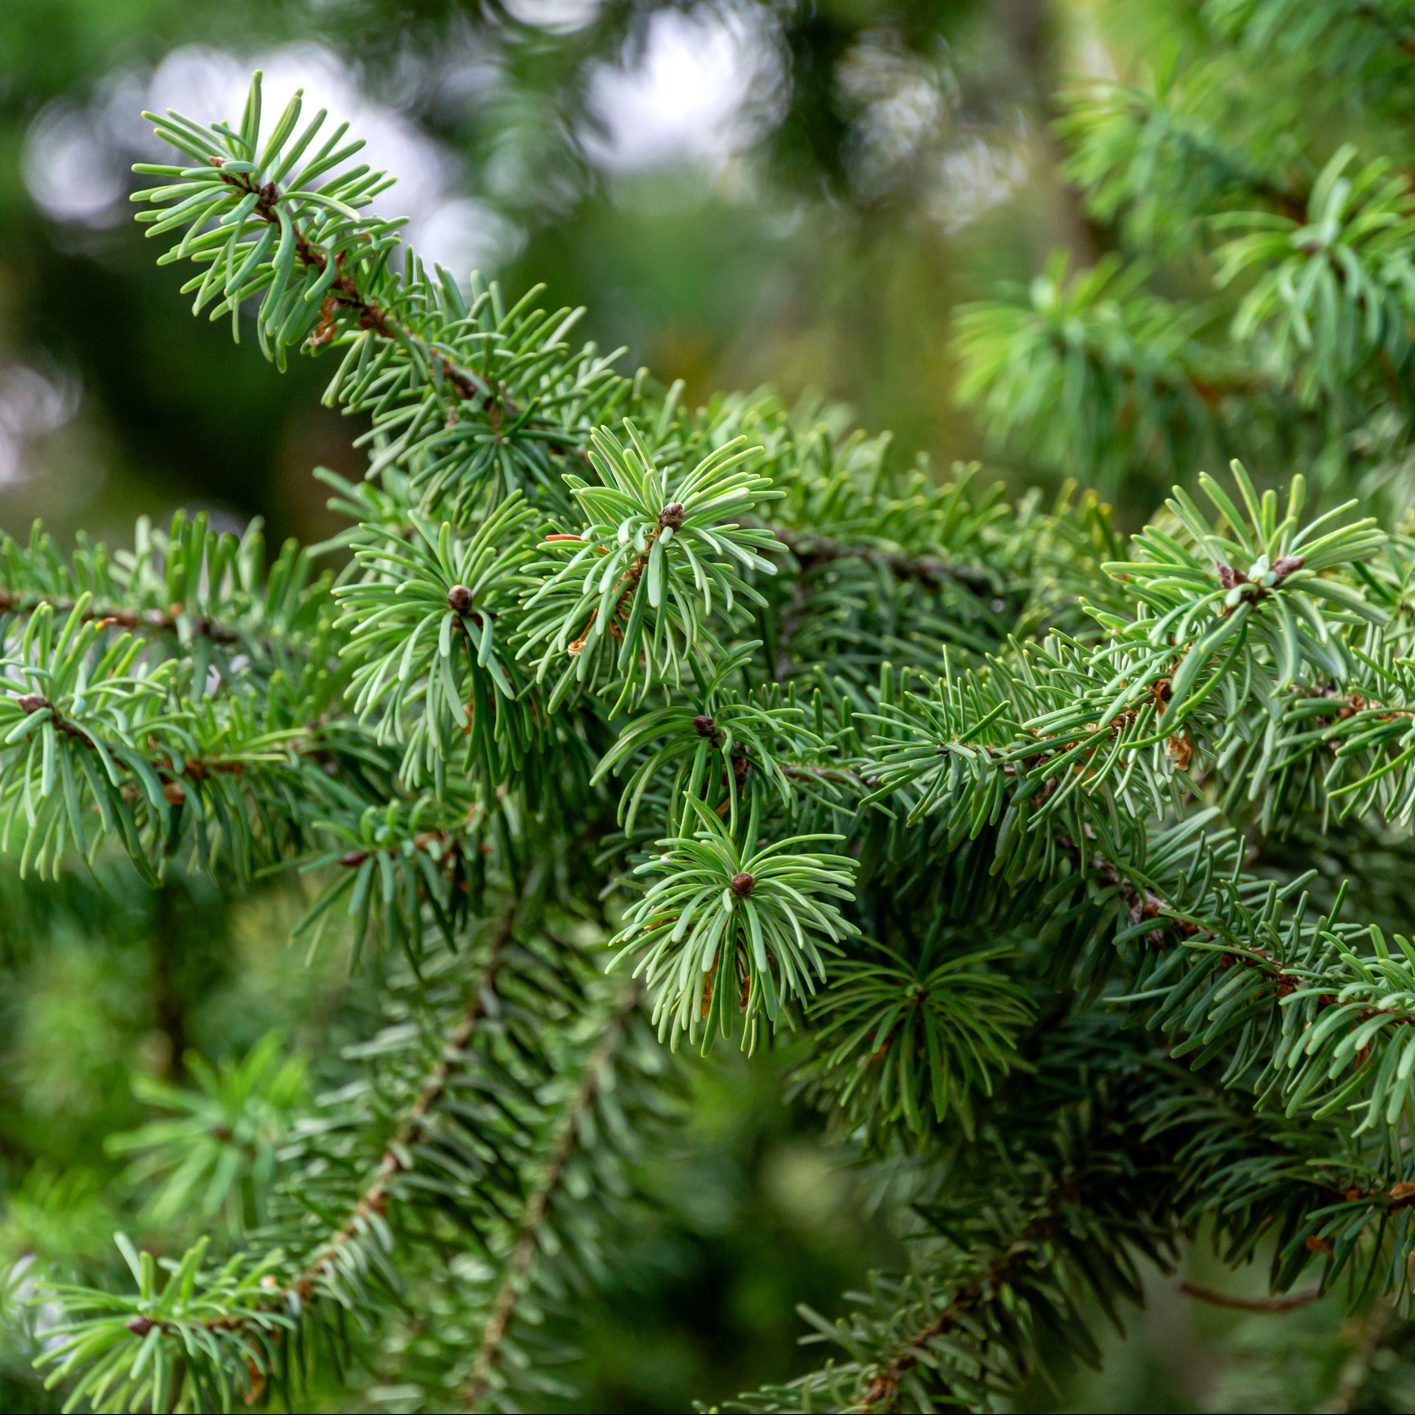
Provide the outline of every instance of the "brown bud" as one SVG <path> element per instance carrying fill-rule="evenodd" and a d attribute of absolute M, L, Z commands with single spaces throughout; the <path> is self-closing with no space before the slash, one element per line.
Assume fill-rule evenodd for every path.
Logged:
<path fill-rule="evenodd" d="M 674 501 L 666 505 L 659 514 L 659 526 L 676 530 L 682 525 L 685 515 L 685 510 L 682 503 Z"/>
<path fill-rule="evenodd" d="M 267 207 L 274 204 L 278 196 L 278 191 L 273 181 L 268 181 L 259 188 L 258 194 L 260 202 Z"/>
<path fill-rule="evenodd" d="M 736 897 L 745 899 L 754 891 L 756 881 L 750 873 L 740 872 L 733 876 L 729 883 L 730 890 Z"/>
<path fill-rule="evenodd" d="M 1281 557 L 1273 563 L 1272 569 L 1275 579 L 1280 580 L 1301 568 L 1305 562 L 1304 557 L 1297 555 L 1289 555 Z"/>
<path fill-rule="evenodd" d="M 153 1319 L 144 1315 L 137 1315 L 126 1323 L 127 1329 L 138 1337 L 143 1337 L 156 1325 Z"/>
<path fill-rule="evenodd" d="M 368 851 L 356 850 L 347 853 L 342 856 L 338 863 L 345 868 L 355 868 L 362 864 L 368 857 Z"/>
<path fill-rule="evenodd" d="M 1222 588 L 1230 589 L 1239 584 L 1247 583 L 1247 577 L 1243 571 L 1235 569 L 1224 563 L 1220 563 L 1217 568 L 1219 581 Z"/>
<path fill-rule="evenodd" d="M 186 799 L 186 791 L 179 782 L 169 780 L 163 784 L 163 794 L 166 801 L 169 805 L 178 806 L 184 803 Z"/>
<path fill-rule="evenodd" d="M 465 585 L 456 584 L 448 592 L 446 600 L 449 609 L 460 616 L 464 616 L 471 610 L 473 601 L 471 591 Z"/>
<path fill-rule="evenodd" d="M 47 699 L 39 694 L 29 693 L 16 696 L 17 705 L 27 714 L 32 714 L 49 706 Z"/>
<path fill-rule="evenodd" d="M 710 715 L 700 714 L 693 718 L 693 728 L 700 737 L 714 741 L 718 739 L 718 730 L 714 720 Z"/>

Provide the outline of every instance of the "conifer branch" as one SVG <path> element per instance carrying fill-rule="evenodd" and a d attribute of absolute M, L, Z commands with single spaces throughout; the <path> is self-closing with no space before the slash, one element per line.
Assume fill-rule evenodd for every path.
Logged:
<path fill-rule="evenodd" d="M 0 615 L 27 617 L 44 608 L 61 618 L 67 618 L 77 610 L 80 622 L 96 622 L 100 628 L 112 628 L 135 633 L 153 633 L 179 636 L 189 633 L 225 647 L 246 642 L 246 637 L 237 629 L 214 620 L 205 615 L 187 616 L 180 605 L 164 610 L 139 611 L 120 607 L 103 607 L 64 598 L 39 596 L 24 597 L 0 588 Z"/>
<path fill-rule="evenodd" d="M 528 1197 L 472 1364 L 471 1375 L 464 1392 L 464 1409 L 478 1411 L 487 1392 L 492 1371 L 496 1365 L 541 1240 L 541 1232 L 580 1139 L 587 1114 L 624 1039 L 624 1028 L 641 1001 L 637 985 L 623 986 L 596 1045 L 585 1062 L 579 1085 L 561 1112 L 538 1181 Z"/>
<path fill-rule="evenodd" d="M 973 1309 L 996 1297 L 999 1289 L 1028 1265 L 1037 1262 L 1037 1245 L 1046 1239 L 1069 1203 L 1075 1202 L 1078 1193 L 1074 1183 L 1055 1188 L 1040 1212 L 1019 1232 L 1014 1243 L 998 1257 L 984 1273 L 955 1290 L 947 1306 L 894 1349 L 877 1369 L 871 1369 L 855 1409 L 861 1415 L 888 1415 L 896 1410 L 901 1380 L 923 1360 L 927 1360 L 929 1344 L 953 1331 Z"/>
<path fill-rule="evenodd" d="M 289 218 L 297 261 L 307 269 L 322 274 L 332 260 L 335 271 L 320 312 L 320 323 L 309 337 L 315 347 L 331 341 L 337 333 L 336 316 L 351 316 L 358 329 L 394 343 L 409 346 L 452 387 L 461 403 L 479 401 L 496 428 L 502 416 L 516 417 L 520 410 L 503 388 L 494 388 L 479 374 L 458 364 L 447 351 L 436 347 L 398 319 L 393 311 L 361 288 L 341 255 L 327 253 L 304 228 L 297 212 Z M 229 173 L 220 157 L 209 159 L 218 170 L 222 181 L 244 196 L 254 196 L 253 215 L 268 226 L 280 227 L 277 211 L 285 197 L 272 180 L 256 185 L 252 173 Z"/>
<path fill-rule="evenodd" d="M 78 1403 L 213 1411 L 329 1385 L 329 1354 L 380 1372 L 410 1406 L 523 1407 L 552 1399 L 572 1293 L 600 1268 L 675 1061 L 633 1010 L 640 992 L 603 982 L 606 891 L 624 895 L 610 952 L 637 975 L 663 1042 L 800 1032 L 796 1085 L 852 1156 L 874 1162 L 922 1261 L 817 1331 L 842 1357 L 740 1408 L 897 1410 L 994 1405 L 1054 1354 L 1098 1355 L 1087 1314 L 1138 1298 L 1137 1268 L 1201 1239 L 1234 1266 L 1270 1254 L 1268 1311 L 1305 1305 L 1313 1272 L 1335 1301 L 1404 1301 L 1415 1247 L 1415 1190 L 1402 1139 L 1415 1109 L 1415 942 L 1384 927 L 1415 808 L 1415 546 L 1390 514 L 1408 477 L 1415 217 L 1408 177 L 1372 151 L 1281 136 L 1204 45 L 1275 46 L 1300 73 L 1341 74 L 1372 145 L 1408 107 L 1391 78 L 1406 63 L 1370 16 L 1321 0 L 1294 26 L 1294 0 L 1205 0 L 1205 27 L 1152 91 L 1092 93 L 1067 119 L 1077 175 L 1138 257 L 1070 274 L 1060 262 L 1011 299 L 964 313 L 962 391 L 995 441 L 1139 499 L 1157 473 L 1179 485 L 1127 545 L 1098 494 L 1042 502 L 896 461 L 834 413 L 743 395 L 697 408 L 568 337 L 577 317 L 424 267 L 368 204 L 388 184 L 298 99 L 270 123 L 256 82 L 238 125 L 154 119 L 179 162 L 153 167 L 141 218 L 186 261 L 196 308 L 255 329 L 267 358 L 340 351 L 327 401 L 369 419 L 367 479 L 334 485 L 344 568 L 316 579 L 309 555 L 181 522 L 136 533 L 132 552 L 0 541 L 0 840 L 46 873 L 119 842 L 144 880 L 183 857 L 224 881 L 295 863 L 321 881 L 298 935 L 407 953 L 369 978 L 384 1029 L 321 1067 L 335 1087 L 310 1110 L 285 1096 L 266 1052 L 218 1063 L 160 1102 L 192 1123 L 138 1132 L 170 1220 L 199 1173 L 240 1174 L 212 1188 L 231 1248 L 214 1260 L 191 1222 L 155 1236 L 170 1264 L 121 1241 L 133 1288 L 43 1287 L 63 1314 L 42 1358 Z M 1170 298 L 1149 270 L 1189 236 L 1225 233 L 1210 303 Z M 1280 495 L 1236 465 L 1222 481 L 1195 470 L 1239 441 L 1264 468 L 1315 467 Z M 259 1230 L 232 1218 L 234 1187 L 264 1216 Z"/>
<path fill-rule="evenodd" d="M 319 1301 L 322 1280 L 342 1264 L 349 1247 L 370 1241 L 371 1227 L 381 1222 L 395 1196 L 390 1191 L 393 1179 L 416 1165 L 414 1150 L 423 1130 L 443 1100 L 454 1071 L 483 1019 L 514 930 L 519 904 L 512 903 L 498 919 L 490 933 L 486 953 L 469 1000 L 447 1035 L 442 1052 L 413 1096 L 368 1181 L 353 1198 L 345 1218 L 313 1252 L 297 1273 L 282 1283 L 267 1277 L 261 1284 L 260 1304 L 247 1310 L 189 1321 L 165 1321 L 140 1315 L 126 1325 L 134 1337 L 143 1338 L 152 1330 L 178 1337 L 194 1326 L 235 1336 L 292 1331 L 314 1301 Z M 247 1397 L 248 1403 L 263 1394 L 264 1376 L 258 1377 Z M 272 1315 L 280 1318 L 277 1328 L 271 1325 Z"/>
<path fill-rule="evenodd" d="M 424 1129 L 446 1095 L 451 1078 L 478 1027 L 483 1023 L 511 942 L 521 906 L 517 900 L 504 910 L 491 930 L 475 984 L 468 1001 L 446 1038 L 442 1052 L 408 1107 L 366 1187 L 358 1195 L 345 1220 L 316 1251 L 281 1295 L 286 1304 L 293 1296 L 297 1310 L 315 1294 L 322 1276 L 339 1263 L 341 1253 L 352 1243 L 364 1240 L 371 1217 L 382 1216 L 396 1199 L 389 1193 L 392 1180 L 416 1164 L 414 1149 Z"/>

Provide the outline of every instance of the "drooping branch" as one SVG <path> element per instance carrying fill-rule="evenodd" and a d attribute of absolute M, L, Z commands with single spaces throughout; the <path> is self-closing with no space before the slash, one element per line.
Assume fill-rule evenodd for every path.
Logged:
<path fill-rule="evenodd" d="M 41 693 L 30 692 L 13 696 L 14 705 L 27 717 L 42 714 L 56 733 L 104 759 L 104 763 L 127 778 L 120 788 L 128 798 L 143 793 L 151 778 L 159 781 L 168 806 L 182 805 L 189 787 L 200 788 L 214 778 L 242 778 L 258 768 L 282 768 L 291 756 L 327 765 L 333 760 L 330 745 L 323 735 L 324 723 L 262 733 L 244 749 L 190 753 L 174 738 L 169 751 L 163 751 L 154 733 L 149 735 L 146 753 L 139 753 L 126 744 L 104 740 L 97 732 L 74 718 Z"/>
<path fill-rule="evenodd" d="M 465 1008 L 448 1034 L 440 1056 L 418 1090 L 367 1183 L 349 1209 L 347 1218 L 324 1242 L 280 1295 L 287 1301 L 294 1296 L 303 1304 L 315 1293 L 322 1276 L 339 1263 L 341 1253 L 364 1236 L 370 1217 L 386 1213 L 391 1199 L 390 1187 L 396 1176 L 408 1170 L 411 1151 L 444 1098 L 455 1071 L 494 999 L 497 981 L 513 938 L 520 907 L 515 901 L 501 915 L 490 934 L 487 953 Z"/>
<path fill-rule="evenodd" d="M 128 1330 L 141 1339 L 156 1327 L 176 1338 L 193 1325 L 239 1339 L 280 1340 L 280 1333 L 297 1322 L 319 1301 L 322 1281 L 341 1266 L 349 1249 L 370 1236 L 370 1224 L 386 1215 L 398 1198 L 393 1191 L 395 1180 L 414 1165 L 416 1145 L 447 1094 L 459 1064 L 493 1003 L 497 981 L 513 938 L 522 904 L 516 900 L 500 915 L 489 934 L 486 953 L 464 1006 L 448 1031 L 440 1053 L 407 1104 L 376 1165 L 351 1200 L 344 1216 L 288 1281 L 265 1283 L 260 1302 L 244 1310 L 196 1321 L 169 1322 L 142 1316 L 128 1322 Z M 258 1399 L 263 1390 L 265 1377 L 252 1367 L 250 1400 Z M 278 1316 L 281 1322 L 273 1327 L 271 1319 Z"/>
<path fill-rule="evenodd" d="M 542 1233 L 569 1164 L 581 1142 L 584 1121 L 624 1040 L 626 1026 L 640 1003 L 640 989 L 632 983 L 622 989 L 601 1037 L 588 1057 L 578 1086 L 561 1113 L 552 1138 L 543 1170 L 525 1205 L 497 1291 L 492 1302 L 465 1392 L 465 1409 L 475 1413 L 484 1398 L 518 1304 L 524 1295 Z"/>
<path fill-rule="evenodd" d="M 870 1371 L 855 1410 L 861 1415 L 888 1415 L 896 1410 L 900 1384 L 907 1374 L 927 1358 L 928 1344 L 956 1329 L 970 1313 L 992 1299 L 1001 1287 L 1037 1259 L 1036 1244 L 1054 1228 L 1066 1204 L 1076 1199 L 1075 1184 L 1059 1184 L 1053 1189 L 1043 1210 L 1026 1224 L 1014 1241 L 981 1275 L 956 1288 L 948 1304 L 931 1320 L 911 1334 Z"/>

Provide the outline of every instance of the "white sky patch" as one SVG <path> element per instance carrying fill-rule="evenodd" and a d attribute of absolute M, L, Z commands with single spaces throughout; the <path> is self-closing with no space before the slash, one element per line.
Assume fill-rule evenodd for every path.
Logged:
<path fill-rule="evenodd" d="M 956 78 L 946 56 L 927 57 L 905 51 L 891 35 L 870 33 L 854 45 L 840 66 L 839 81 L 843 95 L 859 109 L 854 138 L 854 180 L 866 191 L 882 189 L 899 176 L 920 154 L 940 143 L 955 128 L 960 99 Z"/>
<path fill-rule="evenodd" d="M 978 134 L 958 134 L 950 148 L 941 154 L 928 196 L 927 208 L 935 221 L 948 233 L 959 232 L 988 210 L 1008 201 L 1027 177 L 1027 162 L 1020 140 L 1011 144 Z"/>
<path fill-rule="evenodd" d="M 714 13 L 701 9 L 690 12 L 660 11 L 651 18 L 641 52 L 615 65 L 600 65 L 590 80 L 589 103 L 602 130 L 587 133 L 584 146 L 596 162 L 613 171 L 637 171 L 686 160 L 719 169 L 754 141 L 768 113 L 776 111 L 784 97 L 783 66 L 772 31 L 737 12 Z"/>
<path fill-rule="evenodd" d="M 22 171 L 28 188 L 39 209 L 56 221 L 98 228 L 109 227 L 131 218 L 126 198 L 133 180 L 128 164 L 149 152 L 140 145 L 148 134 L 139 112 L 150 104 L 142 76 L 128 70 L 105 76 L 89 101 L 59 99 L 40 112 L 27 132 L 22 157 Z"/>
<path fill-rule="evenodd" d="M 572 33 L 584 28 L 595 19 L 601 7 L 600 0 L 503 0 L 504 8 L 512 18 L 522 23 L 556 34 Z"/>
<path fill-rule="evenodd" d="M 63 428 L 74 416 L 81 400 L 81 390 L 75 381 L 56 375 L 48 375 L 26 364 L 0 364 L 0 485 L 21 479 L 24 475 L 27 444 Z"/>
<path fill-rule="evenodd" d="M 433 258 L 459 278 L 475 270 L 491 271 L 509 260 L 524 245 L 524 232 L 494 209 L 471 197 L 455 196 L 436 202 L 409 230 L 409 242 L 425 258 Z"/>

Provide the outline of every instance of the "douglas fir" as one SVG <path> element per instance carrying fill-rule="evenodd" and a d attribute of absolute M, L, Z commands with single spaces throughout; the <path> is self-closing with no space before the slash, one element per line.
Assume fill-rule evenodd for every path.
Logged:
<path fill-rule="evenodd" d="M 1146 1262 L 1167 1266 L 1196 1243 L 1233 1265 L 1261 1259 L 1275 1298 L 1319 1285 L 1362 1324 L 1301 1330 L 1341 1354 L 1343 1400 L 1402 1403 L 1415 1238 L 1415 944 L 1406 934 L 1415 791 L 1415 544 L 1406 533 L 1415 397 L 1415 199 L 1406 159 L 1415 103 L 1415 25 L 1399 1 L 1204 0 L 1185 48 L 1149 88 L 1093 83 L 1066 95 L 1062 137 L 1113 252 L 966 311 L 956 336 L 965 393 L 1000 448 L 1095 486 L 1052 504 L 899 460 L 832 410 L 794 410 L 763 393 L 698 406 L 573 337 L 575 314 L 425 267 L 370 204 L 390 183 L 324 112 L 263 110 L 259 79 L 232 125 L 154 116 L 173 162 L 145 167 L 140 217 L 193 303 L 275 364 L 317 356 L 369 462 L 357 485 L 323 474 L 345 528 L 323 547 L 279 549 L 181 515 L 117 548 L 31 536 L 0 545 L 0 840 L 26 882 L 5 885 L 18 918 L 55 878 L 88 917 L 182 872 L 229 896 L 282 880 L 308 903 L 296 939 L 344 955 L 377 985 L 342 1021 L 345 1046 L 298 1067 L 275 1045 L 148 1091 L 162 1119 L 125 1139 L 150 1196 L 131 1236 L 52 1258 L 35 1238 L 2 1287 L 11 1329 L 74 1408 L 222 1411 L 324 1398 L 398 1410 L 546 1408 L 573 1379 L 574 1314 L 617 1259 L 640 1157 L 679 1121 L 683 1075 L 710 1046 L 764 1047 L 789 1030 L 803 1055 L 795 1078 L 908 1236 L 908 1264 L 810 1322 L 817 1364 L 761 1392 L 694 1391 L 724 1409 L 897 1411 L 992 1407 L 1040 1367 L 1097 1355 L 1097 1322 L 1129 1320 Z M 1242 68 L 1271 62 L 1343 87 L 1346 123 L 1275 126 L 1245 105 Z M 1178 484 L 1138 535 L 1118 534 L 1102 494 L 1155 475 Z M 59 1184 L 31 1192 L 6 1222 L 75 1212 L 84 1198 Z M 1166 259 L 1206 282 L 1199 300 L 1145 275 Z"/>

